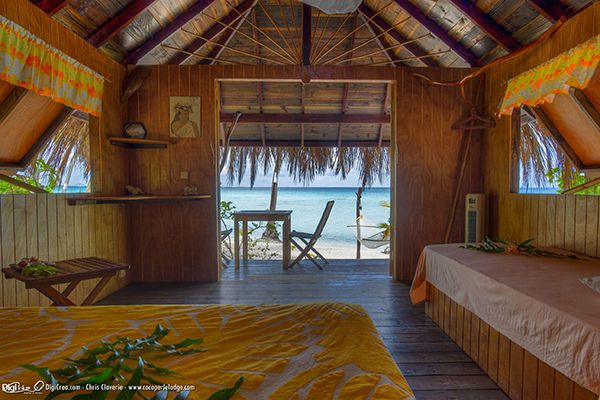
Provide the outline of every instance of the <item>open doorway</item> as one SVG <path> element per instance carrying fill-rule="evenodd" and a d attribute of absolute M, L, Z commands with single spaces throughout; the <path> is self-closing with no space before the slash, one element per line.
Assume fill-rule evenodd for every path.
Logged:
<path fill-rule="evenodd" d="M 275 221 L 248 221 L 246 231 L 242 222 L 238 235 L 234 227 L 234 214 L 252 210 L 291 211 L 291 253 L 290 264 L 296 268 L 295 261 L 305 247 L 310 247 L 298 268 L 328 268 L 326 260 L 359 266 L 366 260 L 373 260 L 388 272 L 391 249 L 391 178 L 391 83 L 383 81 L 364 82 L 316 81 L 305 83 L 298 81 L 219 81 L 220 102 L 221 162 L 220 184 L 221 252 L 225 268 L 235 269 L 235 248 L 239 249 L 240 266 L 244 266 L 244 237 L 247 242 L 248 265 L 264 265 L 276 263 L 285 257 L 285 231 L 282 223 Z M 327 220 L 323 222 L 329 200 L 334 202 Z"/>

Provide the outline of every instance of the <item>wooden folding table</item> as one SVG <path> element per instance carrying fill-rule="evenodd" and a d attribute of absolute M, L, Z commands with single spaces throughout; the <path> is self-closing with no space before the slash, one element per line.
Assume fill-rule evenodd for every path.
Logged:
<path fill-rule="evenodd" d="M 27 289 L 31 288 L 36 289 L 52 301 L 52 306 L 75 306 L 76 304 L 67 297 L 82 281 L 98 278 L 102 278 L 100 280 L 80 305 L 91 305 L 112 277 L 122 270 L 128 270 L 131 266 L 124 264 L 116 263 L 103 259 L 95 257 L 83 258 L 60 261 L 53 264 L 58 271 L 56 275 L 37 277 L 23 275 L 20 269 L 13 266 L 1 269 L 7 279 L 13 278 L 18 280 L 24 282 Z M 53 285 L 66 283 L 69 285 L 61 292 L 54 288 Z"/>

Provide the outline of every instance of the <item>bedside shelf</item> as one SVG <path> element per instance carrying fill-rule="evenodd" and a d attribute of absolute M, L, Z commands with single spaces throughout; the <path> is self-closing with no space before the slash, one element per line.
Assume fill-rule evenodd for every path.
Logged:
<path fill-rule="evenodd" d="M 68 204 L 73 206 L 82 205 L 107 204 L 137 204 L 163 202 L 188 202 L 199 201 L 209 199 L 213 196 L 209 195 L 195 195 L 185 196 L 181 195 L 177 196 L 149 196 L 144 195 L 140 196 L 93 196 L 85 197 L 67 198 Z"/>
<path fill-rule="evenodd" d="M 162 149 L 166 148 L 170 144 L 168 141 L 145 139 L 138 139 L 119 137 L 110 137 L 109 140 L 111 144 L 119 146 L 134 148 L 147 148 Z"/>

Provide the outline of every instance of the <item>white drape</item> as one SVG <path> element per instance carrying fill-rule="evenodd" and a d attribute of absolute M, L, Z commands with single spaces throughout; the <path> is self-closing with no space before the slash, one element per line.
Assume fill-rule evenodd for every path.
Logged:
<path fill-rule="evenodd" d="M 324 12 L 328 14 L 338 14 L 351 13 L 357 10 L 362 0 L 299 0 L 302 2 L 317 8 Z"/>

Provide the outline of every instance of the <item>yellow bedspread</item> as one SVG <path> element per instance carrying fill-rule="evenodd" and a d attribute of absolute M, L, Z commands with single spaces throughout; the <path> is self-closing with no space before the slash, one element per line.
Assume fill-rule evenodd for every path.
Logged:
<path fill-rule="evenodd" d="M 163 356 L 159 364 L 182 374 L 161 379 L 168 383 L 195 386 L 188 399 L 205 399 L 221 387 L 230 387 L 242 375 L 245 383 L 233 399 L 272 399 L 412 399 L 413 395 L 363 307 L 344 303 L 319 303 L 314 304 L 246 306 L 222 305 L 194 306 L 109 306 L 54 308 L 17 308 L 0 310 L 0 383 L 17 382 L 31 387 L 38 379 L 35 374 L 19 367 L 25 363 L 56 368 L 62 365 L 61 359 L 78 355 L 81 346 L 98 344 L 101 339 L 112 340 L 118 335 L 134 338 L 149 335 L 158 323 L 172 331 L 164 341 L 174 344 L 188 337 L 205 339 L 202 346 L 210 351 L 183 356 Z"/>

